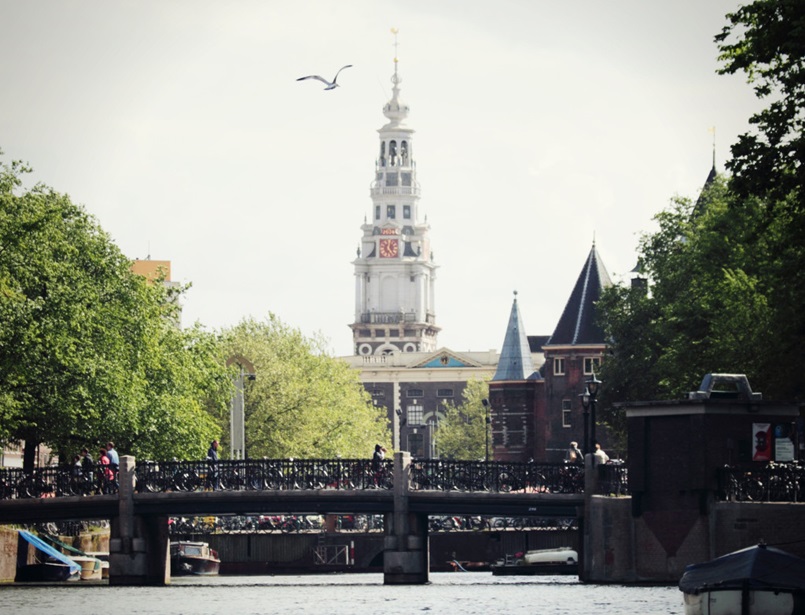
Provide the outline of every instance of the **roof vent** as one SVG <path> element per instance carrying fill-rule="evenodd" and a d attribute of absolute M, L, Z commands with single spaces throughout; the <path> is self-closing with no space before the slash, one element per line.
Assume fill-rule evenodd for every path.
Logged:
<path fill-rule="evenodd" d="M 748 401 L 762 400 L 762 393 L 753 392 L 745 374 L 706 374 L 703 379 L 698 391 L 689 392 L 688 399 L 694 400 L 709 399 L 734 399 Z"/>

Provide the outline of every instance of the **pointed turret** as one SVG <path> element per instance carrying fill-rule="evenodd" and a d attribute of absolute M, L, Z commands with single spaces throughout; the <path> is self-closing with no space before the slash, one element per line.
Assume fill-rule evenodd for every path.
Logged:
<path fill-rule="evenodd" d="M 514 297 L 509 320 L 496 372 L 492 381 L 520 381 L 530 379 L 540 378 L 540 374 L 534 370 L 530 347 L 517 302 L 517 291 L 514 291 Z"/>
<path fill-rule="evenodd" d="M 587 258 L 560 319 L 547 345 L 549 346 L 568 345 L 601 344 L 605 343 L 604 333 L 595 320 L 595 304 L 601 296 L 602 289 L 612 284 L 608 274 L 593 243 L 592 248 Z"/>

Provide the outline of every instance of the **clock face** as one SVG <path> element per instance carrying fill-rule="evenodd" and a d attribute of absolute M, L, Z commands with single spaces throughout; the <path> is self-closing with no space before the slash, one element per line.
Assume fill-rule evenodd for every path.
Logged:
<path fill-rule="evenodd" d="M 396 257 L 398 254 L 398 241 L 395 239 L 381 239 L 379 242 L 379 253 L 381 257 L 388 258 Z"/>

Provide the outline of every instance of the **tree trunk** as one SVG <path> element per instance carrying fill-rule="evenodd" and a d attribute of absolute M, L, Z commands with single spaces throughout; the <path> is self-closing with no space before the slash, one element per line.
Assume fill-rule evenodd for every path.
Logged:
<path fill-rule="evenodd" d="M 23 453 L 23 471 L 27 473 L 33 472 L 35 465 L 37 451 L 39 443 L 26 438 Z"/>

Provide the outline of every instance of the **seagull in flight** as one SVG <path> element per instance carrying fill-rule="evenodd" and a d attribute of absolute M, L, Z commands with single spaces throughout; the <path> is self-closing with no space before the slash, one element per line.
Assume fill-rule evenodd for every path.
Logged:
<path fill-rule="evenodd" d="M 338 76 L 340 72 L 347 68 L 352 67 L 352 65 L 346 65 L 340 68 L 331 82 L 322 77 L 318 75 L 310 75 L 298 78 L 297 81 L 300 81 L 308 79 L 315 79 L 320 81 L 326 84 L 325 90 L 332 90 L 340 85 L 336 81 Z"/>

